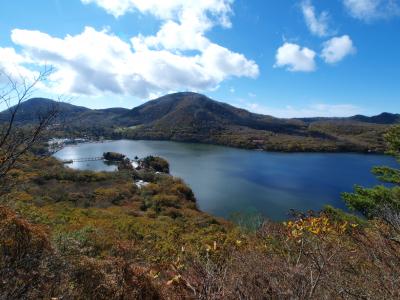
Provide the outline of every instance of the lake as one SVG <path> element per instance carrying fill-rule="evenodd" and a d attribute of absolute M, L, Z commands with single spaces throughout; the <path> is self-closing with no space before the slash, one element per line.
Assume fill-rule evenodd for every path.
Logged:
<path fill-rule="evenodd" d="M 351 191 L 355 183 L 365 186 L 372 186 L 379 183 L 370 172 L 372 166 L 383 165 L 395 166 L 397 162 L 391 157 L 382 155 L 341 153 L 284 153 L 252 151 L 211 145 L 184 143 L 165 141 L 142 141 L 120 140 L 101 143 L 90 143 L 68 146 L 54 155 L 61 160 L 102 156 L 103 152 L 112 151 L 123 153 L 132 159 L 136 156 L 142 158 L 149 155 L 160 156 L 168 160 L 170 164 L 171 173 L 175 176 L 183 178 L 188 185 L 193 189 L 200 209 L 214 215 L 226 217 L 235 212 L 257 212 L 274 220 L 281 220 L 286 218 L 290 209 L 304 210 L 320 210 L 326 203 L 341 208 L 345 207 L 340 197 L 341 192 Z M 116 166 L 109 166 L 100 161 L 73 163 L 70 167 L 80 169 L 113 171 Z"/>

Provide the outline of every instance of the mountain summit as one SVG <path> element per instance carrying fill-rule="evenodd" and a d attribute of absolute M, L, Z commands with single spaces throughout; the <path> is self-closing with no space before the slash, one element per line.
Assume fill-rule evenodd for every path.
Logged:
<path fill-rule="evenodd" d="M 288 131 L 293 131 L 302 124 L 294 120 L 288 120 L 278 119 L 273 117 L 251 113 L 243 109 L 237 108 L 227 104 L 213 100 L 201 94 L 189 92 L 170 94 L 148 102 L 140 106 L 133 109 L 124 116 L 130 125 L 144 125 L 159 128 L 168 128 L 172 130 L 178 128 L 186 128 L 187 130 L 202 131 L 206 132 L 211 130 L 224 128 L 227 126 L 243 126 L 255 129 L 265 130 Z"/>

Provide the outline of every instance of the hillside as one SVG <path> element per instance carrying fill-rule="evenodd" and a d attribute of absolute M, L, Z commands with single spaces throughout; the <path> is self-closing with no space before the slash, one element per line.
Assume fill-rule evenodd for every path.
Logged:
<path fill-rule="evenodd" d="M 356 187 L 353 193 L 343 193 L 343 201 L 359 215 L 346 213 L 332 207 L 326 207 L 320 212 L 291 212 L 290 219 L 285 222 L 268 221 L 258 214 L 236 213 L 230 221 L 214 217 L 199 210 L 192 189 L 180 179 L 170 175 L 168 162 L 159 157 L 144 157 L 139 160 L 139 168 L 134 168 L 131 163 L 120 162 L 116 172 L 99 172 L 72 170 L 53 157 L 37 156 L 28 152 L 19 158 L 0 180 L 0 299 L 250 299 L 399 299 L 400 257 L 400 232 L 398 224 L 400 203 L 399 172 L 398 168 L 378 167 L 372 170 L 379 180 L 391 186 L 380 185 L 370 188 Z M 291 120 L 285 130 L 327 131 L 332 136 L 339 133 L 353 137 L 369 126 L 373 130 L 383 125 L 370 124 L 348 120 L 314 121 L 304 129 Z M 214 117 L 221 114 L 220 110 L 229 115 L 223 121 L 215 120 L 223 129 L 236 126 L 256 131 L 269 131 L 254 126 L 261 126 L 268 117 L 254 115 L 255 123 L 232 126 L 231 119 L 236 118 L 238 123 L 254 118 L 244 110 L 242 115 L 228 106 L 215 104 Z M 400 138 L 400 126 L 396 126 L 385 137 L 388 148 L 396 158 L 400 157 L 398 142 Z M 203 111 L 210 102 L 186 105 L 186 100 L 170 111 L 175 113 L 181 109 L 191 117 L 192 109 Z M 148 127 L 162 119 L 158 116 L 148 122 Z M 128 118 L 124 110 L 114 112 Z M 284 133 L 275 133 L 280 138 Z"/>
<path fill-rule="evenodd" d="M 384 112 L 380 114 L 375 116 L 373 116 L 357 115 L 346 118 L 331 118 L 327 117 L 319 118 L 318 117 L 312 118 L 297 118 L 297 119 L 307 123 L 311 123 L 321 121 L 354 121 L 367 123 L 378 124 L 385 124 L 387 125 L 400 123 L 400 114 L 395 114 Z"/>
<path fill-rule="evenodd" d="M 110 138 L 153 139 L 211 143 L 243 148 L 282 151 L 330 151 L 382 152 L 384 148 L 382 135 L 391 124 L 399 123 L 400 119 L 399 115 L 386 113 L 376 116 L 370 117 L 358 115 L 348 118 L 315 118 L 281 119 L 270 116 L 253 113 L 221 102 L 215 101 L 201 94 L 187 92 L 171 94 L 148 102 L 133 109 L 115 108 L 94 110 L 69 104 L 41 98 L 30 99 L 21 105 L 16 122 L 23 124 L 29 124 L 36 121 L 39 114 L 56 105 L 60 111 L 59 119 L 64 125 L 63 130 L 75 135 L 86 134 Z M 8 120 L 9 112 L 0 112 L 0 121 Z"/>
<path fill-rule="evenodd" d="M 90 109 L 83 107 L 77 106 L 62 102 L 58 102 L 50 99 L 44 98 L 32 98 L 22 103 L 19 107 L 18 112 L 16 116 L 16 122 L 26 124 L 37 122 L 39 116 L 56 107 L 60 111 L 59 118 L 71 118 L 77 115 L 90 111 Z M 11 109 L 0 112 L 0 121 L 4 122 L 8 120 L 11 112 L 16 108 L 11 106 Z"/>
<path fill-rule="evenodd" d="M 280 132 L 294 132 L 302 127 L 301 123 L 294 120 L 288 120 L 278 119 L 273 117 L 251 113 L 243 109 L 234 107 L 225 103 L 215 101 L 203 95 L 199 94 L 186 92 L 168 95 L 146 103 L 132 110 L 125 116 L 132 126 L 142 124 L 158 127 L 194 127 L 209 130 L 216 128 L 222 128 L 228 126 L 245 126 L 251 128 L 263 130 L 272 130 Z"/>
<path fill-rule="evenodd" d="M 38 118 L 50 110 L 55 109 L 59 110 L 58 117 L 59 121 L 63 122 L 67 125 L 84 126 L 112 126 L 116 118 L 128 112 L 128 109 L 120 108 L 98 109 L 95 110 L 80 106 L 73 105 L 69 103 L 56 101 L 44 98 L 32 98 L 20 104 L 16 118 L 16 122 L 22 124 L 31 124 L 37 122 Z M 10 108 L 12 109 L 0 112 L 0 122 L 8 121 L 10 113 L 15 107 Z"/>
<path fill-rule="evenodd" d="M 398 279 L 400 275 L 400 248 L 398 227 L 395 222 L 399 210 L 393 210 L 393 221 L 380 218 L 377 203 L 383 205 L 376 195 L 383 194 L 387 203 L 398 203 L 398 186 L 388 190 L 380 185 L 371 191 L 355 190 L 366 200 L 358 201 L 357 194 L 347 194 L 346 198 L 362 212 L 364 203 L 378 214 L 377 219 L 373 214 L 368 221 L 330 207 L 319 213 L 295 215 L 285 223 L 265 221 L 257 215 L 237 214 L 236 224 L 209 215 L 197 209 L 196 200 L 190 188 L 180 179 L 149 169 L 98 173 L 68 169 L 54 159 L 26 155 L 14 167 L 0 186 L 0 299 L 210 299 L 398 299 L 400 294 Z M 146 180 L 149 184 L 140 188 L 131 182 L 133 178 Z"/>
<path fill-rule="evenodd" d="M 361 115 L 357 115 L 350 118 L 353 120 L 369 123 L 384 124 L 391 124 L 400 123 L 400 114 L 393 114 L 385 112 L 375 116 L 369 117 Z"/>
<path fill-rule="evenodd" d="M 347 151 L 370 152 L 382 152 L 384 147 L 382 139 L 382 134 L 389 126 L 377 123 L 357 121 L 350 118 L 335 118 L 323 119 L 319 118 L 309 119 L 281 119 L 253 113 L 219 102 L 210 99 L 205 96 L 194 93 L 176 93 L 150 101 L 132 110 L 122 118 L 125 127 L 136 126 L 126 130 L 119 136 L 136 139 L 162 139 L 180 141 L 187 141 L 219 144 L 243 148 L 282 151 Z"/>

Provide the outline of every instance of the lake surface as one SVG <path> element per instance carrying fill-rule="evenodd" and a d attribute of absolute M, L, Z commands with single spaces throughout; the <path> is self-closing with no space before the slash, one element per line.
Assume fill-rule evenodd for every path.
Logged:
<path fill-rule="evenodd" d="M 174 176 L 183 178 L 192 188 L 198 201 L 199 209 L 217 216 L 228 217 L 233 212 L 258 212 L 269 218 L 276 220 L 286 219 L 289 209 L 308 210 L 320 210 L 326 203 L 341 208 L 345 207 L 340 197 L 341 192 L 352 191 L 353 184 L 359 184 L 365 186 L 372 186 L 379 183 L 370 172 L 371 167 L 378 165 L 396 166 L 394 158 L 383 155 L 361 154 L 291 153 L 261 152 L 210 145 L 199 144 L 179 143 L 167 141 L 141 141 L 122 140 L 100 143 L 89 143 L 66 147 L 54 155 L 61 160 L 102 156 L 103 152 L 112 151 L 123 153 L 132 159 L 136 156 L 140 158 L 150 155 L 162 156 L 169 161 L 171 172 Z M 115 167 L 107 165 L 100 161 L 75 163 L 68 166 L 79 169 L 114 171 Z"/>

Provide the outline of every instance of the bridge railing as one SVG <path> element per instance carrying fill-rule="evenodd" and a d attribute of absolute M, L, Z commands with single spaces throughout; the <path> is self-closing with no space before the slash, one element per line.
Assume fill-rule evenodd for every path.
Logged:
<path fill-rule="evenodd" d="M 87 157 L 85 158 L 70 159 L 66 159 L 62 161 L 65 163 L 81 162 L 90 161 L 95 161 L 104 160 L 104 158 L 102 157 Z"/>

